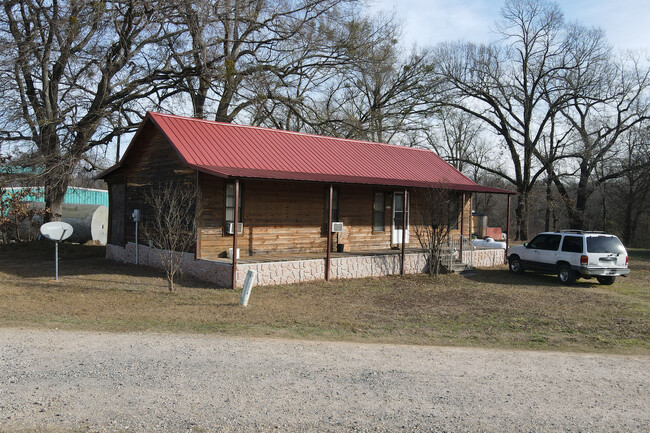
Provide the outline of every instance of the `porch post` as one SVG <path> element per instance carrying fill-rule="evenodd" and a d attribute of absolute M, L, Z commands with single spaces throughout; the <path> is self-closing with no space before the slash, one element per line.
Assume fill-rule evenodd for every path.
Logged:
<path fill-rule="evenodd" d="M 329 282 L 330 275 L 331 257 L 332 239 L 332 235 L 331 231 L 332 227 L 332 216 L 333 194 L 333 186 L 334 185 L 330 184 L 328 194 L 328 221 L 326 229 L 327 237 L 327 248 L 325 270 L 325 280 Z"/>
<path fill-rule="evenodd" d="M 470 205 L 469 208 L 470 212 L 468 220 L 468 237 L 471 241 L 472 240 L 473 230 L 473 203 L 474 193 L 470 193 L 469 200 Z"/>
<path fill-rule="evenodd" d="M 235 179 L 234 184 L 234 196 L 235 200 L 234 207 L 234 222 L 233 245 L 232 272 L 232 289 L 235 290 L 236 288 L 237 264 L 237 242 L 239 211 L 239 179 Z"/>
<path fill-rule="evenodd" d="M 462 263 L 463 257 L 463 247 L 464 225 L 464 213 L 465 197 L 465 193 L 462 193 L 461 200 L 461 214 L 460 235 L 460 259 Z"/>
<path fill-rule="evenodd" d="M 201 258 L 201 236 L 199 227 L 202 225 L 202 205 L 200 183 L 200 177 L 199 172 L 197 169 L 195 178 L 196 184 L 196 201 L 194 221 L 195 221 L 196 239 L 194 257 L 195 261 Z"/>
<path fill-rule="evenodd" d="M 506 248 L 505 252 L 504 263 L 507 263 L 508 253 L 509 249 L 510 231 L 510 213 L 511 199 L 510 194 L 507 194 L 507 218 L 506 239 Z"/>
<path fill-rule="evenodd" d="M 408 192 L 405 187 L 403 197 L 403 224 L 401 238 L 402 245 L 400 274 L 404 276 L 405 270 L 405 240 L 407 225 L 408 196 Z"/>

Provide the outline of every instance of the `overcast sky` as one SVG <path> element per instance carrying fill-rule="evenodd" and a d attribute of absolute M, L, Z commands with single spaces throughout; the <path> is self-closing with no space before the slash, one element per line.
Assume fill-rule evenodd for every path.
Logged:
<path fill-rule="evenodd" d="M 421 46 L 451 40 L 462 40 L 476 42 L 487 42 L 493 37 L 490 32 L 504 2 L 503 0 L 370 0 L 376 10 L 395 11 L 405 25 L 405 40 L 409 45 L 416 43 Z M 568 21 L 579 21 L 583 24 L 603 28 L 606 32 L 609 41 L 615 48 L 626 49 L 650 49 L 650 0 L 564 0 L 558 2 Z"/>

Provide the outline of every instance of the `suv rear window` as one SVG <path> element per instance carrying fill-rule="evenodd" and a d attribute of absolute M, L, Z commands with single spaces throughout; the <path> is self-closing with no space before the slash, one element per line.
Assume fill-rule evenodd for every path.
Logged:
<path fill-rule="evenodd" d="M 565 236 L 563 242 L 562 247 L 562 251 L 566 252 L 579 253 L 583 253 L 583 238 L 578 236 Z"/>
<path fill-rule="evenodd" d="M 625 251 L 624 247 L 618 238 L 611 236 L 593 236 L 591 237 L 587 237 L 587 251 L 591 253 L 616 253 L 614 254 L 623 253 Z"/>

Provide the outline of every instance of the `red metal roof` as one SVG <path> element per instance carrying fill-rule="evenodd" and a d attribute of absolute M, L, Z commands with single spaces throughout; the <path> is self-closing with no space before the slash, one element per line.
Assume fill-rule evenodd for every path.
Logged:
<path fill-rule="evenodd" d="M 216 122 L 159 113 L 149 112 L 143 122 L 152 121 L 166 137 L 178 153 L 181 159 L 191 168 L 222 177 L 277 179 L 422 187 L 441 187 L 458 190 L 503 193 L 514 193 L 509 191 L 477 185 L 433 152 L 429 150 L 355 140 L 344 139 L 256 127 Z M 106 175 L 121 163 L 100 176 Z"/>

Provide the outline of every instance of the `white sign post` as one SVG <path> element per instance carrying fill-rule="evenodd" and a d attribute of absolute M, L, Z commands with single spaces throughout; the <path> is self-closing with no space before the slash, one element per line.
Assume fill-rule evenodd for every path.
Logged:
<path fill-rule="evenodd" d="M 55 280 L 59 281 L 58 280 L 58 243 L 63 240 L 67 239 L 71 236 L 73 232 L 73 228 L 70 224 L 63 222 L 50 222 L 42 225 L 40 229 L 42 235 L 47 238 L 55 242 Z"/>

